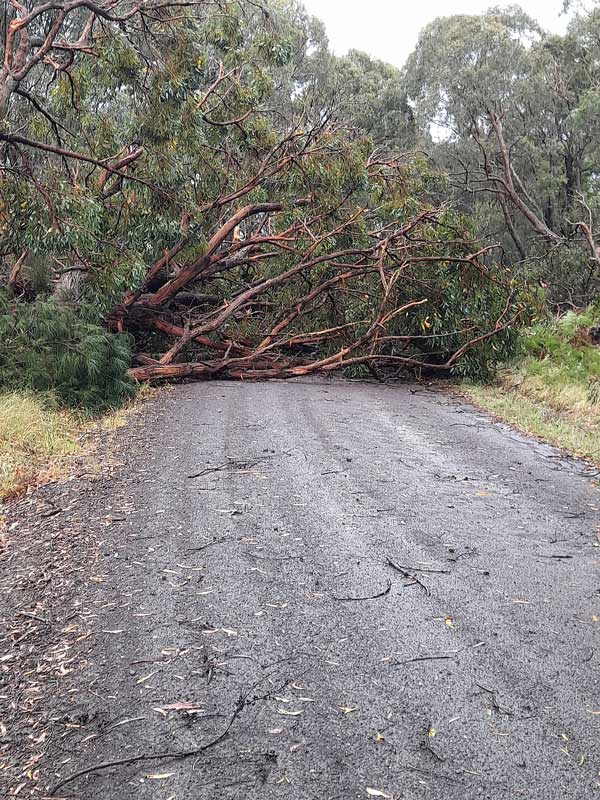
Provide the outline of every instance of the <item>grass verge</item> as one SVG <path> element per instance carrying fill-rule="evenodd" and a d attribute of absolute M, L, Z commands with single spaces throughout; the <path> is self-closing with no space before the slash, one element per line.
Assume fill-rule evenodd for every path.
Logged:
<path fill-rule="evenodd" d="M 81 424 L 75 414 L 56 410 L 48 398 L 17 391 L 0 395 L 0 499 L 11 499 L 22 493 L 31 485 L 58 477 L 65 465 L 67 458 L 79 452 L 77 437 Z"/>
<path fill-rule="evenodd" d="M 521 357 L 500 372 L 495 383 L 488 385 L 461 384 L 460 392 L 479 407 L 488 410 L 516 428 L 592 462 L 600 465 L 600 348 L 597 343 L 600 309 L 590 308 L 580 313 L 570 312 L 556 322 L 539 324 L 524 335 Z"/>
<path fill-rule="evenodd" d="M 142 386 L 135 398 L 116 411 L 94 418 L 71 411 L 58 409 L 52 398 L 25 391 L 0 392 L 0 502 L 17 498 L 30 488 L 65 476 L 76 457 L 88 455 L 93 449 L 93 436 L 85 436 L 91 433 L 106 434 L 124 425 L 130 413 L 139 409 L 144 401 L 157 391 Z"/>

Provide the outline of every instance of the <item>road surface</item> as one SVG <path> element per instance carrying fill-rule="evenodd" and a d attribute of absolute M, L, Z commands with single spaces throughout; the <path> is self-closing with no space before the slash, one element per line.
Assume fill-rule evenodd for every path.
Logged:
<path fill-rule="evenodd" d="M 593 471 L 501 426 L 456 399 L 424 387 L 303 381 L 241 384 L 217 382 L 182 386 L 160 395 L 116 435 L 116 448 L 100 476 L 84 476 L 41 491 L 12 508 L 2 579 L 5 624 L 0 665 L 5 675 L 4 770 L 9 793 L 88 800 L 348 800 L 373 797 L 413 800 L 577 800 L 600 797 L 600 604 L 599 493 Z"/>

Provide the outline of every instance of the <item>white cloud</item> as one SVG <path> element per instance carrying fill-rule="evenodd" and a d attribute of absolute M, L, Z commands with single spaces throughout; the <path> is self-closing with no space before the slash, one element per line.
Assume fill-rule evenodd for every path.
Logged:
<path fill-rule="evenodd" d="M 416 0 L 308 0 L 303 0 L 307 10 L 325 23 L 331 45 L 336 53 L 342 54 L 351 48 L 363 50 L 371 55 L 401 67 L 415 45 L 420 30 L 436 17 L 462 13 L 469 14 L 481 13 L 493 5 L 510 5 L 500 0 Z M 562 32 L 566 26 L 566 18 L 560 14 L 564 0 L 521 0 L 520 6 L 546 29 L 555 32 Z"/>

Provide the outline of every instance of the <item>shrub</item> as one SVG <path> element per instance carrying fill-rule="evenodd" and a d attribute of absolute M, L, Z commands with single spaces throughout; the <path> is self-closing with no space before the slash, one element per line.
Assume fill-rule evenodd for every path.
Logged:
<path fill-rule="evenodd" d="M 79 407 L 94 413 L 120 405 L 134 393 L 134 387 L 127 377 L 131 354 L 129 338 L 123 335 L 110 334 L 102 327 L 91 307 L 83 305 L 75 308 L 60 304 L 53 299 L 39 299 L 32 303 L 11 303 L 6 296 L 0 296 L 0 387 L 7 390 L 24 389 L 53 393 L 62 405 L 73 407 Z"/>

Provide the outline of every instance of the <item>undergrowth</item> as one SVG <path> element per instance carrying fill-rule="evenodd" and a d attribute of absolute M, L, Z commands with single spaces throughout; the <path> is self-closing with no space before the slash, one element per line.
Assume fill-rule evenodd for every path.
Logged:
<path fill-rule="evenodd" d="M 26 390 L 52 394 L 62 406 L 83 409 L 92 415 L 120 406 L 134 395 L 135 389 L 127 374 L 131 356 L 130 342 L 125 335 L 107 333 L 93 308 L 82 304 L 76 309 L 50 298 L 42 298 L 32 302 L 14 301 L 0 292 L 0 389 L 5 391 Z"/>
<path fill-rule="evenodd" d="M 600 464 L 600 350 L 595 329 L 600 325 L 600 306 L 592 306 L 581 312 L 570 311 L 558 320 L 540 323 L 523 333 L 519 357 L 499 372 L 497 380 L 489 385 L 463 385 L 464 392 L 472 400 L 523 430 Z"/>

